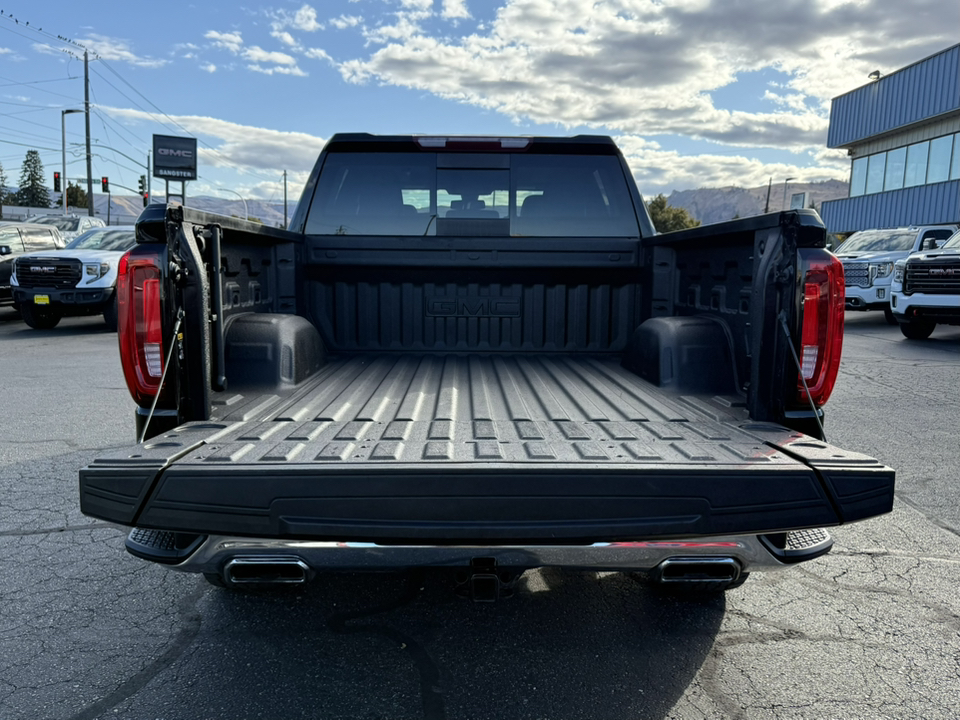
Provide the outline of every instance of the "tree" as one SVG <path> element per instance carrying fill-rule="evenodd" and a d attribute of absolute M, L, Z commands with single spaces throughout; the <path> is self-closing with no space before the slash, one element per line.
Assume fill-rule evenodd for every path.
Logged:
<path fill-rule="evenodd" d="M 686 209 L 669 206 L 666 198 L 663 194 L 659 194 L 646 205 L 657 232 L 668 232 L 700 226 L 700 222 L 692 218 Z"/>
<path fill-rule="evenodd" d="M 50 207 L 49 191 L 44 182 L 44 169 L 37 150 L 28 150 L 22 167 L 19 185 L 19 189 L 16 194 L 16 205 L 23 207 Z"/>
<path fill-rule="evenodd" d="M 67 194 L 68 208 L 87 208 L 88 202 L 88 197 L 86 192 L 79 183 L 68 182 Z M 62 193 L 56 203 L 56 207 L 62 207 Z"/>

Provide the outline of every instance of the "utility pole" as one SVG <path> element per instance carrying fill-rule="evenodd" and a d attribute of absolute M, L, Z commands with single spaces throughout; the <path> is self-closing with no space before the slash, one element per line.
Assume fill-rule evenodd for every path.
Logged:
<path fill-rule="evenodd" d="M 787 177 L 784 182 L 784 186 L 782 206 L 782 210 L 786 210 L 786 199 L 787 189 L 788 183 L 797 178 L 791 177 Z"/>
<path fill-rule="evenodd" d="M 772 186 L 772 176 L 771 176 L 768 183 L 768 189 L 766 197 L 766 202 L 765 206 L 764 213 L 769 213 L 770 198 Z"/>
<path fill-rule="evenodd" d="M 84 82 L 85 100 L 86 148 L 87 197 L 88 199 L 88 213 L 90 217 L 94 217 L 93 179 L 92 181 L 92 162 L 90 120 L 89 85 L 88 58 L 88 53 L 85 49 L 84 54 Z"/>
<path fill-rule="evenodd" d="M 283 173 L 284 193 L 284 229 L 287 229 L 288 220 L 287 213 L 287 172 L 285 169 Z"/>

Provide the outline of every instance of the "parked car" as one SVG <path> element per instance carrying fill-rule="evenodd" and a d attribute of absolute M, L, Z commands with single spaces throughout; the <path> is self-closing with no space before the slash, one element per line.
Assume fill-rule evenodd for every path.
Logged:
<path fill-rule="evenodd" d="M 852 234 L 835 252 L 843 264 L 845 276 L 845 309 L 859 311 L 882 310 L 889 324 L 897 324 L 890 310 L 890 285 L 895 263 L 918 250 L 933 248 L 942 243 L 960 228 L 956 225 L 918 226 L 864 230 Z"/>
<path fill-rule="evenodd" d="M 26 253 L 53 251 L 64 247 L 65 243 L 57 228 L 31 223 L 5 221 L 0 223 L 0 306 L 12 304 L 13 300 L 11 285 L 12 264 L 14 259 Z"/>
<path fill-rule="evenodd" d="M 11 280 L 14 302 L 30 327 L 37 329 L 49 329 L 55 327 L 63 316 L 101 314 L 110 329 L 115 330 L 117 323 L 116 289 L 118 263 L 123 254 L 135 244 L 135 226 L 111 226 L 94 228 L 76 238 L 62 250 L 20 256 L 13 264 L 14 271 Z"/>
<path fill-rule="evenodd" d="M 960 231 L 938 248 L 921 251 L 896 262 L 891 285 L 891 310 L 904 336 L 909 339 L 927 339 L 937 324 L 960 325 Z"/>
<path fill-rule="evenodd" d="M 42 215 L 29 218 L 30 222 L 38 224 L 56 227 L 67 242 L 91 229 L 105 226 L 104 220 L 95 217 L 72 215 Z"/>

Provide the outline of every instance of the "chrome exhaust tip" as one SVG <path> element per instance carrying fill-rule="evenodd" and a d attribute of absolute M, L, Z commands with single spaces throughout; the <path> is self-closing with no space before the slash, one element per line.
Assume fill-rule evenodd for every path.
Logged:
<path fill-rule="evenodd" d="M 741 567 L 738 561 L 730 557 L 700 557 L 696 558 L 669 558 L 658 565 L 653 574 L 655 580 L 662 584 L 687 583 L 706 583 L 727 584 L 737 581 L 741 575 Z"/>
<path fill-rule="evenodd" d="M 234 558 L 227 562 L 223 571 L 224 580 L 229 584 L 304 584 L 309 579 L 310 569 L 306 563 L 295 557 L 282 557 L 256 556 Z"/>

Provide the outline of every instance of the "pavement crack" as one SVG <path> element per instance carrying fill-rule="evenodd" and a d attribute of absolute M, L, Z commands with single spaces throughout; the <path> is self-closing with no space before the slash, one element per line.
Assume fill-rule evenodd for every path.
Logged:
<path fill-rule="evenodd" d="M 907 559 L 921 561 L 935 561 L 951 563 L 960 563 L 960 557 L 948 555 L 939 555 L 881 550 L 855 550 L 847 551 L 834 549 L 830 553 L 832 557 L 859 557 L 882 558 L 892 558 Z"/>
<path fill-rule="evenodd" d="M 332 632 L 339 634 L 347 634 L 368 633 L 385 637 L 393 642 L 411 657 L 419 673 L 423 715 L 426 720 L 445 720 L 446 714 L 440 684 L 440 669 L 421 643 L 409 636 L 387 625 L 374 623 L 352 624 L 357 621 L 398 609 L 413 602 L 418 598 L 423 586 L 423 573 L 414 571 L 407 576 L 407 591 L 394 601 L 363 610 L 336 614 L 328 618 L 327 625 Z"/>
<path fill-rule="evenodd" d="M 198 582 L 194 590 L 181 598 L 178 609 L 182 625 L 177 635 L 163 654 L 117 687 L 112 693 L 88 706 L 68 719 L 70 720 L 93 720 L 137 693 L 162 672 L 169 668 L 193 643 L 201 628 L 201 616 L 196 606 L 207 589 L 204 583 Z"/>
<path fill-rule="evenodd" d="M 4 530 L 0 531 L 0 537 L 21 537 L 52 534 L 66 532 L 73 532 L 89 530 L 106 529 L 116 529 L 115 525 L 104 523 L 90 523 L 81 525 L 69 525 L 50 528 L 45 528 L 30 530 Z"/>

